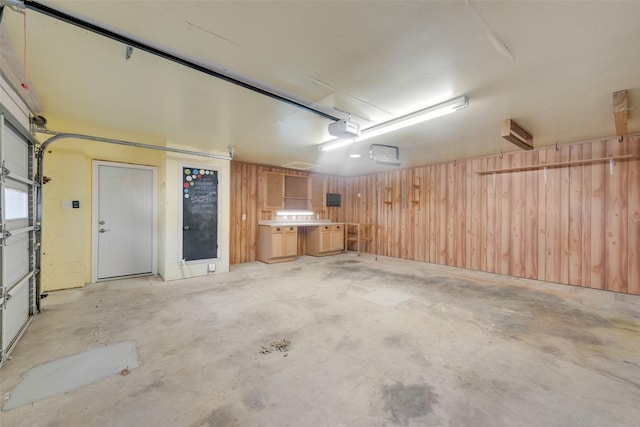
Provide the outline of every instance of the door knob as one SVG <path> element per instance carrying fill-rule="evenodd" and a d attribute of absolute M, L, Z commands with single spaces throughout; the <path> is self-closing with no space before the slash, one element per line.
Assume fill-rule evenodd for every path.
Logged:
<path fill-rule="evenodd" d="M 190 226 L 187 225 L 182 228 L 185 230 L 190 230 Z"/>

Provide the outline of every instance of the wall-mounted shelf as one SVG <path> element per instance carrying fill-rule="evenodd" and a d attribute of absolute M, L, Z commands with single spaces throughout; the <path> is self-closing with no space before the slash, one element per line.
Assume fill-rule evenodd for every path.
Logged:
<path fill-rule="evenodd" d="M 595 159 L 581 160 L 570 161 L 537 165 L 518 167 L 498 169 L 476 172 L 478 175 L 485 175 L 497 173 L 519 172 L 522 171 L 537 170 L 549 168 L 556 168 L 570 166 L 575 166 L 599 163 L 608 162 L 613 162 L 617 160 L 629 160 L 635 157 L 631 154 L 629 155 L 614 156 Z"/>
<path fill-rule="evenodd" d="M 361 250 L 361 246 L 364 242 L 365 245 L 372 240 L 372 233 L 371 229 L 373 224 L 347 223 L 345 226 L 345 241 L 344 250 L 348 252 L 348 246 L 351 242 L 355 243 L 357 254 L 360 257 Z"/>
<path fill-rule="evenodd" d="M 392 189 L 394 188 L 386 186 L 388 187 L 384 187 L 385 192 L 385 196 L 383 200 L 383 204 L 391 206 L 393 203 L 393 196 Z"/>
<path fill-rule="evenodd" d="M 414 177 L 414 182 L 411 188 L 411 203 L 414 204 L 418 205 L 420 203 L 421 183 L 421 178 L 419 177 Z"/>

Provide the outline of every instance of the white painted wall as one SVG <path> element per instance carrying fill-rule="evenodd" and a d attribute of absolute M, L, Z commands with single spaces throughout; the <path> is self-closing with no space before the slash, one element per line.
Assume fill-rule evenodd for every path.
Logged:
<path fill-rule="evenodd" d="M 166 280 L 172 280 L 198 276 L 228 272 L 230 251 L 229 246 L 230 202 L 230 161 L 166 153 L 165 176 L 160 179 L 160 202 L 165 208 L 160 210 L 158 220 L 164 224 L 159 227 L 161 231 L 159 238 L 159 252 L 165 254 L 159 261 L 158 270 L 160 275 Z M 182 176 L 181 165 L 190 165 L 212 169 L 218 171 L 218 222 L 219 226 L 218 243 L 219 247 L 215 273 L 208 273 L 208 262 L 193 262 L 183 265 L 180 259 L 181 230 L 180 211 L 182 204 Z M 183 146 L 173 146 L 174 148 L 189 149 Z"/>

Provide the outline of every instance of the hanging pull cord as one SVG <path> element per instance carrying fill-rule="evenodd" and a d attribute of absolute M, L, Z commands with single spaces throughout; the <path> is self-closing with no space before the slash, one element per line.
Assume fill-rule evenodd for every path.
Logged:
<path fill-rule="evenodd" d="M 23 32 L 24 38 L 23 61 L 23 81 L 21 85 L 24 90 L 28 92 L 29 91 L 29 87 L 27 83 L 27 17 L 26 10 L 22 10 L 21 12 L 23 15 Z"/>

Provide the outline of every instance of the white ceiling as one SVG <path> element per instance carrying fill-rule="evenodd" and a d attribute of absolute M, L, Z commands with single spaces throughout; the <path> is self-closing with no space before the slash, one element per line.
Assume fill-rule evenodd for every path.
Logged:
<path fill-rule="evenodd" d="M 640 1 L 603 2 L 348 1 L 47 1 L 41 3 L 213 69 L 220 70 L 341 118 L 347 110 L 364 128 L 457 96 L 468 95 L 470 107 L 440 118 L 331 152 L 319 153 L 317 145 L 331 138 L 326 131 L 330 120 L 136 49 L 127 62 L 124 45 L 32 11 L 27 10 L 27 79 L 51 130 L 146 140 L 158 144 L 180 144 L 204 151 L 225 153 L 227 145 L 235 146 L 235 159 L 279 166 L 299 162 L 317 165 L 314 171 L 349 176 L 384 169 L 367 158 L 370 143 L 398 145 L 403 167 L 478 157 L 518 149 L 500 137 L 501 121 L 511 117 L 533 134 L 536 147 L 615 135 L 611 92 L 628 88 L 631 105 L 640 97 Z M 7 72 L 12 61 L 21 65 L 24 39 L 23 16 L 5 7 L 2 69 Z M 640 132 L 640 112 L 630 111 L 629 132 Z M 348 157 L 351 152 L 362 153 L 360 160 Z"/>

